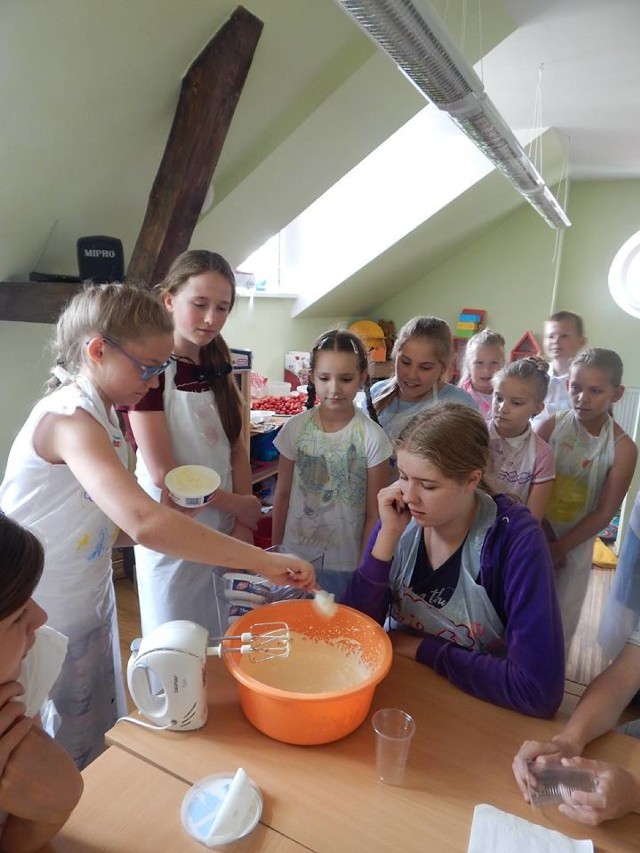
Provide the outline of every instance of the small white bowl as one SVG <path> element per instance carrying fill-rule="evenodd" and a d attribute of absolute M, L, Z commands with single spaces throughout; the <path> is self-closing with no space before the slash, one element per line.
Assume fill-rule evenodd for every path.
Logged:
<path fill-rule="evenodd" d="M 175 468 L 168 472 L 164 481 L 172 500 L 180 506 L 190 508 L 202 506 L 209 502 L 220 485 L 221 479 L 218 473 L 213 469 L 199 465 L 184 465 Z"/>

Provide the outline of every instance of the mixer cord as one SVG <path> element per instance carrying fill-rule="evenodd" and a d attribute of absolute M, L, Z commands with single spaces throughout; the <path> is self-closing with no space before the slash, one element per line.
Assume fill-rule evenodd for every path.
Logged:
<path fill-rule="evenodd" d="M 177 724 L 177 721 L 173 720 L 168 724 L 162 726 L 158 726 L 127 715 L 121 717 L 116 720 L 117 723 L 126 721 L 148 729 L 158 731 L 168 729 Z"/>

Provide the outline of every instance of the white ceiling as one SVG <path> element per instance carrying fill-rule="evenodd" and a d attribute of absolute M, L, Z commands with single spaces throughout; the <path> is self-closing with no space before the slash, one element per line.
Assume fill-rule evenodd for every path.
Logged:
<path fill-rule="evenodd" d="M 503 0 L 519 28 L 493 51 L 484 63 L 484 82 L 493 100 L 514 128 L 531 126 L 535 104 L 538 70 L 542 64 L 542 125 L 554 127 L 567 141 L 570 177 L 586 179 L 640 177 L 640 52 L 638 42 L 640 31 L 640 0 Z"/>
<path fill-rule="evenodd" d="M 173 115 L 182 73 L 237 4 L 233 0 L 0 0 L 0 104 L 4 121 L 0 140 L 0 278 L 26 278 L 46 244 L 38 270 L 74 273 L 76 238 L 85 234 L 108 233 L 123 239 L 126 259 L 130 257 Z M 265 28 L 216 173 L 216 203 L 211 215 L 200 222 L 194 239 L 223 251 L 235 264 L 290 220 L 342 174 L 420 108 L 416 94 L 387 67 L 382 75 L 371 45 L 332 0 L 245 0 L 244 5 L 265 21 Z M 476 0 L 493 22 L 504 6 L 519 27 L 489 52 L 480 70 L 490 97 L 515 129 L 531 126 L 539 68 L 542 62 L 542 125 L 556 128 L 566 139 L 571 178 L 640 177 L 640 62 L 637 41 L 640 30 L 640 0 L 501 0 Z M 332 99 L 346 102 L 347 90 L 364 92 L 360 112 L 331 112 Z M 478 224 L 472 209 L 468 221 L 460 222 L 459 240 L 463 242 Z M 437 0 L 437 8 L 460 12 L 464 0 Z M 386 258 L 403 272 L 403 248 Z M 411 270 L 428 266 L 429 260 L 411 257 Z M 358 306 L 343 305 L 340 311 L 358 313 Z M 343 121 L 338 126 L 325 119 L 336 115 Z M 453 233 L 447 251 L 456 251 Z"/>

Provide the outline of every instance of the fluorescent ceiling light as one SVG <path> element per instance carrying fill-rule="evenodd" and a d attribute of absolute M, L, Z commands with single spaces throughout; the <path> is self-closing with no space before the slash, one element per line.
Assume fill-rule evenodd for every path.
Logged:
<path fill-rule="evenodd" d="M 388 54 L 398 67 L 425 97 L 440 109 L 447 112 L 464 133 L 477 145 L 551 227 L 560 229 L 571 226 L 569 219 L 505 121 L 486 94 L 482 82 L 451 37 L 428 0 L 420 0 L 422 12 L 409 0 L 337 0 L 365 32 Z"/>

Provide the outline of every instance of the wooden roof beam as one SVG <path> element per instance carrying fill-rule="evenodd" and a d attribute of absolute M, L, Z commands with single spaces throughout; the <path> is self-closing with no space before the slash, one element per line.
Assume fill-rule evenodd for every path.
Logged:
<path fill-rule="evenodd" d="M 263 27 L 262 22 L 240 5 L 192 64 L 183 80 L 178 104 L 164 154 L 149 197 L 146 213 L 127 271 L 128 280 L 145 282 L 150 286 L 160 281 L 177 255 L 188 248 L 210 184 Z"/>

